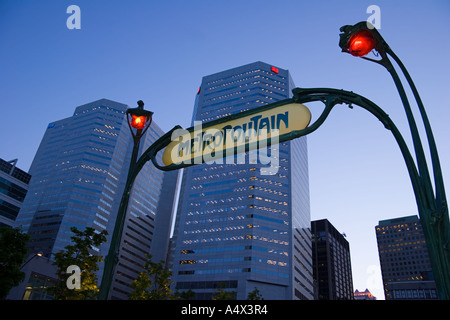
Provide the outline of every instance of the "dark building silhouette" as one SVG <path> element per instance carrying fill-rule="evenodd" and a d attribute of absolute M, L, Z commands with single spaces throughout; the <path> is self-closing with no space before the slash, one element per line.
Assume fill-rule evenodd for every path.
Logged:
<path fill-rule="evenodd" d="M 420 220 L 417 216 L 408 216 L 399 218 L 380 221 L 376 229 L 378 248 L 386 300 L 421 299 L 437 299 L 437 293 L 425 238 Z"/>
<path fill-rule="evenodd" d="M 349 245 L 345 237 L 326 219 L 311 221 L 311 230 L 313 239 L 312 243 L 313 255 L 313 275 L 316 286 L 316 299 L 321 300 L 353 300 L 353 286 Z"/>

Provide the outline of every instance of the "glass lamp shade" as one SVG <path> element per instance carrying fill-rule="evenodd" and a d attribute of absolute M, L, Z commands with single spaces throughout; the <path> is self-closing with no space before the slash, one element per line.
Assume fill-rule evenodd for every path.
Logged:
<path fill-rule="evenodd" d="M 135 128 L 136 129 L 144 129 L 148 120 L 148 117 L 146 116 L 140 116 L 132 115 L 132 118 L 130 122 L 131 127 Z"/>
<path fill-rule="evenodd" d="M 352 55 L 357 57 L 361 57 L 366 55 L 374 49 L 376 44 L 376 40 L 371 32 L 367 30 L 360 30 L 351 36 L 348 42 L 348 52 Z"/>

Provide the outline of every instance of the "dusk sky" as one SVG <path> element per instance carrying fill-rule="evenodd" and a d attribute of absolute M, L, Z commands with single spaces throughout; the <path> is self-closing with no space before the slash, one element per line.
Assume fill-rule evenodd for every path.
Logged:
<path fill-rule="evenodd" d="M 257 61 L 262 61 L 290 71 L 296 87 L 326 87 L 349 90 L 367 97 L 386 111 L 397 125 L 412 149 L 405 113 L 395 86 L 388 72 L 379 65 L 341 52 L 339 45 L 339 27 L 368 19 L 367 7 L 375 4 L 381 9 L 380 33 L 406 66 L 415 82 L 428 113 L 438 147 L 445 183 L 449 188 L 450 176 L 450 106 L 446 99 L 450 86 L 450 2 L 446 0 L 410 1 L 356 1 L 220 0 L 158 1 L 78 0 L 64 1 L 0 0 L 0 158 L 7 160 L 18 159 L 18 168 L 28 171 L 48 123 L 72 116 L 76 107 L 103 98 L 109 99 L 135 107 L 137 100 L 144 100 L 146 109 L 154 112 L 153 120 L 166 132 L 176 125 L 190 127 L 195 95 L 203 76 Z M 384 299 L 375 230 L 379 220 L 417 214 L 415 199 L 404 161 L 392 134 L 371 114 L 356 107 L 336 106 L 323 126 L 307 137 L 312 220 L 327 218 L 340 232 L 345 233 L 350 244 L 354 288 L 363 291 L 367 288 L 379 299 Z M 81 10 L 81 29 L 67 29 L 66 21 L 72 15 L 66 12 L 69 5 L 77 5 Z M 316 103 L 309 106 L 314 118 L 320 115 L 323 106 Z M 410 99 L 413 109 L 417 111 L 414 101 Z"/>

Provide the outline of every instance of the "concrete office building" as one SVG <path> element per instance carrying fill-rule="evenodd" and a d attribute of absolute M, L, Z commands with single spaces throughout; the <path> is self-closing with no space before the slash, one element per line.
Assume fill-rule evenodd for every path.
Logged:
<path fill-rule="evenodd" d="M 18 160 L 6 161 L 0 158 L 0 227 L 12 227 L 19 212 L 27 192 L 29 182 L 31 178 L 31 175 L 24 171 L 16 167 L 17 161 Z"/>
<path fill-rule="evenodd" d="M 31 235 L 29 246 L 31 253 L 43 252 L 43 258 L 51 260 L 53 254 L 61 250 L 70 243 L 71 227 L 82 229 L 89 226 L 100 232 L 105 230 L 109 233 L 107 242 L 92 252 L 106 257 L 127 175 L 133 143 L 125 117 L 126 105 L 106 99 L 102 99 L 77 107 L 72 117 L 50 123 L 45 133 L 30 169 L 32 176 L 29 191 L 16 221 L 15 225 Z M 165 258 L 167 251 L 171 217 L 178 172 L 164 173 L 148 163 L 139 174 L 132 190 L 122 240 L 119 259 L 110 294 L 111 299 L 126 299 L 131 289 L 129 285 L 140 273 L 146 260 L 145 255 L 151 253 L 157 261 Z M 141 141 L 141 152 L 164 133 L 153 121 L 151 126 Z M 103 262 L 98 277 L 100 282 L 103 270 Z"/>
<path fill-rule="evenodd" d="M 386 300 L 418 299 L 422 300 L 437 299 L 437 293 L 425 238 L 423 232 L 421 222 L 417 216 L 408 216 L 398 218 L 383 220 L 376 226 L 376 232 L 379 255 Z"/>
<path fill-rule="evenodd" d="M 307 141 L 305 137 L 270 147 L 268 152 L 272 157 L 273 163 L 262 162 L 259 153 L 245 153 L 245 159 L 237 157 L 212 164 L 202 164 L 184 169 L 174 235 L 173 262 L 173 275 L 176 288 L 181 291 L 190 289 L 195 292 L 195 299 L 211 299 L 219 288 L 234 294 L 237 299 L 246 299 L 249 293 L 257 288 L 264 299 L 313 299 L 313 290 L 308 172 Z M 292 95 L 293 83 L 289 71 L 261 62 L 257 62 L 203 77 L 195 102 L 192 121 L 209 121 L 288 98 Z"/>

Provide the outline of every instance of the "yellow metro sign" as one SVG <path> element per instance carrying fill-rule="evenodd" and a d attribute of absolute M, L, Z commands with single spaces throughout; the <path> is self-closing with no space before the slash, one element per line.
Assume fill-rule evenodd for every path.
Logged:
<path fill-rule="evenodd" d="M 282 101 L 257 108 L 185 129 L 177 129 L 172 134 L 171 141 L 164 150 L 162 160 L 165 166 L 172 167 L 183 167 L 206 162 L 231 156 L 250 150 L 255 150 L 261 147 L 278 143 L 294 138 L 297 132 L 306 128 L 311 120 L 311 112 L 307 107 L 299 103 L 293 103 L 291 99 Z"/>

